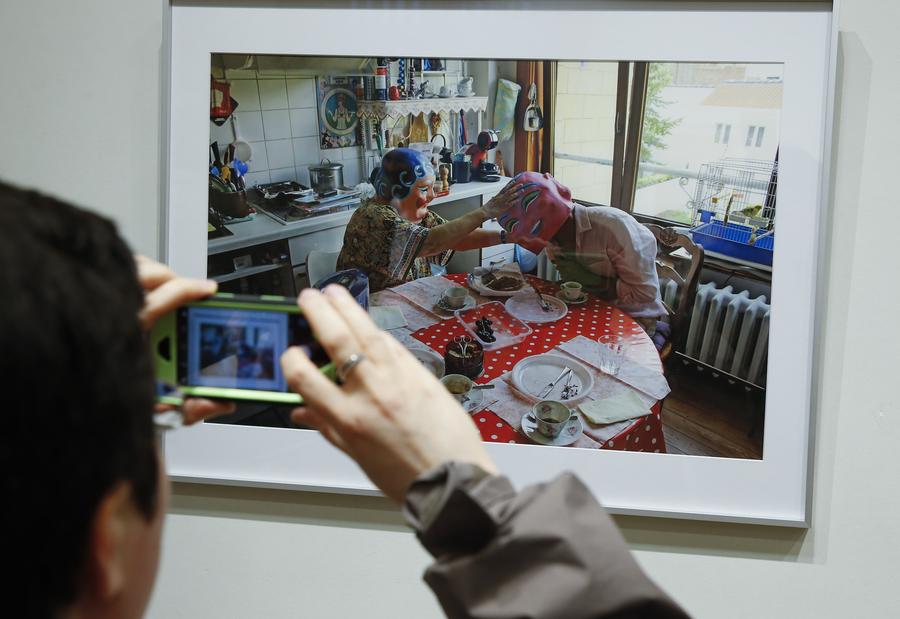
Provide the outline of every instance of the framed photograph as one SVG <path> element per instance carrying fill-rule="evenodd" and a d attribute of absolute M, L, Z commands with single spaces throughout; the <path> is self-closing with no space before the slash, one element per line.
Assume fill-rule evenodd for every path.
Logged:
<path fill-rule="evenodd" d="M 382 149 L 416 129 L 455 152 L 490 126 L 499 79 L 521 84 L 515 132 L 529 145 L 539 134 L 552 145 L 542 161 L 576 202 L 575 218 L 614 218 L 634 233 L 628 251 L 641 239 L 656 239 L 660 318 L 622 301 L 624 277 L 611 251 L 599 250 L 584 267 L 596 277 L 586 295 L 563 259 L 548 263 L 505 247 L 522 272 L 536 268 L 535 286 L 556 299 L 561 316 L 552 325 L 530 318 L 519 342 L 485 355 L 481 380 L 498 385 L 481 405 L 466 404 L 500 468 L 519 487 L 574 470 L 613 513 L 799 526 L 809 525 L 813 418 L 811 403 L 818 266 L 822 253 L 820 224 L 827 201 L 836 46 L 832 3 L 742 3 L 724 9 L 720 3 L 620 3 L 546 9 L 546 3 L 527 2 L 502 13 L 502 33 L 533 32 L 540 23 L 540 36 L 490 36 L 473 51 L 456 36 L 434 37 L 435 11 L 417 8 L 292 6 L 259 8 L 175 2 L 170 3 L 170 66 L 165 164 L 167 186 L 162 256 L 175 271 L 192 277 L 216 276 L 224 290 L 264 293 L 307 286 L 324 254 L 340 250 L 349 213 L 329 211 L 302 224 L 311 236 L 300 241 L 290 217 L 258 208 L 255 216 L 229 225 L 232 237 L 206 239 L 210 143 L 249 143 L 247 186 L 280 182 L 310 183 L 309 167 L 327 156 L 343 174 L 343 187 L 364 180 Z M 205 423 L 166 436 L 168 469 L 174 480 L 364 494 L 378 493 L 356 465 L 314 431 L 270 424 Z M 211 323 L 200 328 L 201 354 L 263 380 L 274 380 L 270 342 L 278 335 L 264 326 L 241 330 Z M 418 295 L 440 294 L 444 281 L 395 293 L 414 310 L 402 339 L 431 364 L 458 336 L 451 321 L 429 320 Z M 565 402 L 578 420 L 559 434 L 528 415 L 531 383 Z M 376 102 L 367 79 L 382 70 L 385 84 L 398 84 L 397 58 L 410 59 L 399 79 L 427 85 L 434 98 Z M 441 30 L 460 34 L 499 17 L 473 1 L 439 11 Z M 239 123 L 209 121 L 210 76 L 229 85 Z M 523 171 L 527 152 L 511 141 L 498 144 L 506 169 Z M 251 345 L 268 353 L 263 362 L 241 364 L 234 350 Z M 490 190 L 474 182 L 465 186 L 465 200 L 488 199 Z M 500 332 L 505 311 L 526 312 L 502 299 L 491 326 Z M 537 225 L 522 215 L 501 218 L 497 226 Z M 454 217 L 454 191 L 434 203 Z M 241 235 L 254 229 L 259 245 L 241 245 Z M 250 257 L 244 269 L 234 269 L 237 254 Z M 452 262 L 446 278 L 463 283 Z M 487 266 L 501 254 L 480 254 Z M 335 23 L 343 24 L 339 40 L 331 35 Z"/>
<path fill-rule="evenodd" d="M 319 124 L 321 139 L 321 149 L 332 149 L 353 146 L 357 145 L 357 138 L 359 121 L 356 96 L 345 81 L 336 82 L 327 77 L 321 77 L 316 80 Z"/>

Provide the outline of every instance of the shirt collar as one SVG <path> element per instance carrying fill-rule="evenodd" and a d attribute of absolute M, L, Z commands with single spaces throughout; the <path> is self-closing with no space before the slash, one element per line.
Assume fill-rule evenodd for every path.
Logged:
<path fill-rule="evenodd" d="M 576 228 L 576 233 L 580 234 L 591 229 L 592 228 L 589 215 L 586 208 L 582 205 L 575 203 L 573 211 Z"/>
<path fill-rule="evenodd" d="M 575 234 L 576 252 L 580 252 L 582 243 L 581 244 L 582 235 L 592 229 L 590 218 L 586 207 L 577 203 L 575 203 L 573 210 L 573 215 L 575 222 Z"/>

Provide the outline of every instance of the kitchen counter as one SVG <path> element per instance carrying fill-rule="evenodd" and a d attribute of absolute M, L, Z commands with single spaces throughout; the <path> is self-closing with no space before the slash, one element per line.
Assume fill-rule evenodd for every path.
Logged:
<path fill-rule="evenodd" d="M 355 209 L 316 216 L 287 225 L 279 223 L 262 212 L 258 212 L 254 220 L 226 226 L 234 235 L 209 240 L 207 254 L 212 255 L 273 241 L 297 237 L 328 229 L 346 226 Z M 429 206 L 434 207 L 471 197 L 489 195 L 498 192 L 510 179 L 502 177 L 500 181 L 492 183 L 474 181 L 469 183 L 452 185 L 448 195 L 435 198 Z"/>

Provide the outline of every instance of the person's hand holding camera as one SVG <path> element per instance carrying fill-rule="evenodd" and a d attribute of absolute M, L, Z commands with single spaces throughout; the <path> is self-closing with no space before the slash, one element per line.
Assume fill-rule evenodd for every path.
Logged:
<path fill-rule="evenodd" d="M 344 288 L 332 285 L 323 293 L 309 288 L 299 296 L 299 306 L 308 320 L 315 336 L 344 375 L 344 383 L 339 386 L 325 377 L 301 348 L 293 347 L 284 353 L 281 363 L 289 385 L 304 397 L 306 403 L 292 413 L 295 422 L 316 428 L 332 443 L 352 457 L 379 488 L 395 502 L 402 502 L 411 483 L 424 472 L 449 460 L 473 463 L 490 473 L 497 472 L 481 441 L 479 433 L 471 419 L 434 376 L 393 337 L 379 329 Z"/>
<path fill-rule="evenodd" d="M 159 318 L 186 303 L 206 298 L 216 292 L 217 284 L 213 281 L 180 277 L 164 265 L 143 256 L 136 255 L 135 260 L 139 282 L 145 293 L 144 304 L 139 316 L 145 331 L 149 331 Z M 230 402 L 213 401 L 201 398 L 188 398 L 180 408 L 184 416 L 184 423 L 189 425 L 210 417 L 233 412 L 236 406 Z M 169 410 L 171 406 L 159 405 L 157 410 Z"/>

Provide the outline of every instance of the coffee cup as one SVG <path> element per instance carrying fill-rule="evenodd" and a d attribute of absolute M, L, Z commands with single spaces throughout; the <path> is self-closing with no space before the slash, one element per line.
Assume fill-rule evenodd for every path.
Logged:
<path fill-rule="evenodd" d="M 531 412 L 528 414 L 530 419 L 536 423 L 538 432 L 549 438 L 554 438 L 558 437 L 569 423 L 577 419 L 577 415 L 569 410 L 567 406 L 561 402 L 548 400 L 537 402 L 532 408 Z"/>
<path fill-rule="evenodd" d="M 451 89 L 446 85 L 442 85 L 439 90 L 439 96 L 442 97 L 451 97 L 453 93 Z"/>
<path fill-rule="evenodd" d="M 459 309 L 464 306 L 469 293 L 466 288 L 459 286 L 451 286 L 443 291 L 441 295 L 442 303 L 448 308 L 455 309 Z"/>
<path fill-rule="evenodd" d="M 464 375 L 458 374 L 447 374 L 441 380 L 441 382 L 451 395 L 462 404 L 467 401 L 474 385 L 473 381 Z"/>
<path fill-rule="evenodd" d="M 582 284 L 574 281 L 566 281 L 561 286 L 561 294 L 566 300 L 573 301 L 580 299 L 582 296 Z"/>

